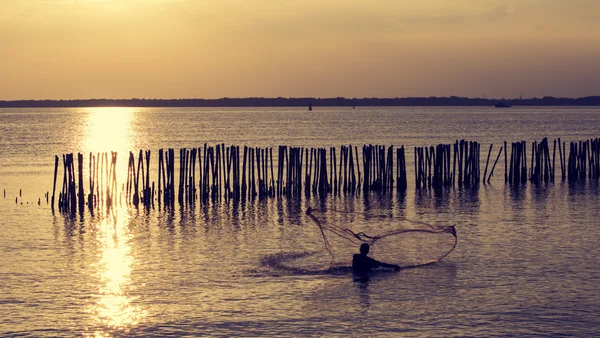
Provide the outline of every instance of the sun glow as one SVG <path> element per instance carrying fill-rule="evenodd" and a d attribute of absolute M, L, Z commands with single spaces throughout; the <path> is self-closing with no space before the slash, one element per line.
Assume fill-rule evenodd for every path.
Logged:
<path fill-rule="evenodd" d="M 101 337 L 108 336 L 114 330 L 121 330 L 136 325 L 145 315 L 145 311 L 131 302 L 135 300 L 129 293 L 133 288 L 130 276 L 134 259 L 131 253 L 131 247 L 130 243 L 132 236 L 125 221 L 118 217 L 118 213 L 126 213 L 126 206 L 121 206 L 119 188 L 126 180 L 126 157 L 133 146 L 132 141 L 131 123 L 135 108 L 89 108 L 85 131 L 84 152 L 93 154 L 98 175 L 96 178 L 99 189 L 98 204 L 109 206 L 107 197 L 104 193 L 108 194 L 111 173 L 109 169 L 112 159 L 111 152 L 117 152 L 117 159 L 115 173 L 116 185 L 111 190 L 110 195 L 114 198 L 110 207 L 96 215 L 101 219 L 97 225 L 96 238 L 99 249 L 99 258 L 96 269 L 99 280 L 97 295 L 97 300 L 90 308 L 95 324 L 93 335 Z"/>
<path fill-rule="evenodd" d="M 96 164 L 100 170 L 108 170 L 111 160 L 111 152 L 117 152 L 116 175 L 117 191 L 112 192 L 114 197 L 119 196 L 118 187 L 127 181 L 127 158 L 129 151 L 133 151 L 133 140 L 134 136 L 131 130 L 132 119 L 136 108 L 120 107 L 103 107 L 99 108 L 89 108 L 87 122 L 85 130 L 85 139 L 83 143 L 84 153 L 86 157 L 90 152 L 95 158 Z M 101 174 L 100 180 L 108 179 Z M 106 153 L 105 158 L 102 153 Z"/>
<path fill-rule="evenodd" d="M 103 152 L 118 151 L 119 153 L 131 150 L 132 144 L 132 139 L 130 131 L 132 118 L 135 108 L 119 107 L 107 107 L 105 108 L 90 108 L 87 123 L 85 149 L 90 152 Z"/>

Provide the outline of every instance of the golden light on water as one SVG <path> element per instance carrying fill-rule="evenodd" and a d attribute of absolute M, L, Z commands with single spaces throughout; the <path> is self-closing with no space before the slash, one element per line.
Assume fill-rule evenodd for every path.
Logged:
<path fill-rule="evenodd" d="M 135 108 L 123 107 L 101 107 L 99 108 L 88 108 L 89 112 L 86 129 L 86 135 L 84 149 L 89 152 L 119 151 L 119 154 L 130 151 L 133 145 L 132 140 L 131 126 L 132 118 Z"/>
<path fill-rule="evenodd" d="M 133 150 L 133 141 L 134 137 L 131 126 L 136 108 L 124 107 L 99 107 L 87 109 L 88 116 L 85 129 L 85 137 L 83 142 L 84 160 L 89 166 L 89 153 L 91 152 L 96 158 L 96 165 L 100 171 L 97 184 L 107 183 L 106 171 L 110 167 L 111 157 L 111 152 L 117 152 L 116 175 L 117 191 L 113 191 L 114 202 L 118 204 L 119 187 L 127 181 L 127 162 L 129 151 Z M 106 160 L 103 160 L 102 153 L 106 153 Z"/>
<path fill-rule="evenodd" d="M 117 217 L 119 213 L 126 213 L 126 206 L 122 206 L 119 202 L 119 188 L 126 180 L 127 155 L 133 146 L 132 141 L 131 123 L 135 108 L 89 108 L 85 132 L 84 151 L 89 155 L 89 151 L 95 156 L 107 152 L 108 163 L 100 164 L 99 169 L 103 164 L 105 171 L 111 161 L 111 152 L 117 152 L 116 183 L 117 191 L 112 192 L 113 200 L 112 207 L 97 215 L 101 220 L 98 224 L 95 234 L 99 250 L 98 262 L 95 270 L 98 278 L 97 300 L 89 309 L 92 315 L 95 329 L 93 335 L 102 337 L 110 335 L 110 331 L 126 329 L 135 325 L 147 314 L 140 306 L 131 303 L 136 299 L 129 294 L 135 287 L 131 281 L 131 274 L 132 266 L 135 262 L 131 249 L 130 243 L 132 236 L 127 225 L 126 219 Z M 98 180 L 107 183 L 106 172 L 100 169 Z M 96 161 L 101 162 L 102 158 L 97 156 Z"/>
<path fill-rule="evenodd" d="M 97 265 L 97 271 L 99 279 L 98 296 L 97 302 L 90 307 L 96 327 L 100 327 L 110 330 L 125 329 L 136 325 L 147 313 L 140 307 L 131 303 L 136 299 L 127 293 L 134 288 L 131 282 L 131 271 L 134 260 L 129 242 L 132 236 L 127 227 L 116 215 L 107 216 L 98 226 L 96 238 L 100 249 L 100 259 Z M 94 336 L 106 336 L 107 332 L 99 331 L 94 332 Z"/>

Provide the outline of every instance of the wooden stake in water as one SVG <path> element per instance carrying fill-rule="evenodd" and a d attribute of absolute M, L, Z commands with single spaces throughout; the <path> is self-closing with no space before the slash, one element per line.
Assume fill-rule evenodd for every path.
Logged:
<path fill-rule="evenodd" d="M 54 210 L 55 193 L 56 187 L 57 176 L 58 168 L 59 158 L 56 154 L 55 156 L 55 167 L 54 172 L 53 191 L 51 201 L 51 208 L 53 212 Z M 6 196 L 6 192 L 4 189 L 4 199 Z"/>
<path fill-rule="evenodd" d="M 490 148 L 489 149 L 485 167 L 483 179 L 484 183 L 486 182 L 487 171 L 490 157 L 493 148 L 493 144 L 490 144 Z"/>

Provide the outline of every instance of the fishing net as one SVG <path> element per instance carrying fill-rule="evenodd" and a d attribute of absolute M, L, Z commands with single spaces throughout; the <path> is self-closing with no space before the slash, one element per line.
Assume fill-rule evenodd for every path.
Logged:
<path fill-rule="evenodd" d="M 351 271 L 352 256 L 359 252 L 359 248 L 362 243 L 370 244 L 369 256 L 379 261 L 391 264 L 396 264 L 404 268 L 416 267 L 431 264 L 441 260 L 453 251 L 457 243 L 456 231 L 454 226 L 436 225 L 386 215 L 366 214 L 354 212 L 331 211 L 323 212 L 309 208 L 306 213 L 317 227 L 316 237 L 312 239 L 323 243 L 323 249 L 279 253 L 265 256 L 262 260 L 263 264 L 277 271 L 283 272 L 305 274 L 336 273 L 346 273 Z"/>
<path fill-rule="evenodd" d="M 331 266 L 349 266 L 353 254 L 358 253 L 359 246 L 364 242 L 372 246 L 369 255 L 376 260 L 392 264 L 397 264 L 404 268 L 421 266 L 438 262 L 451 253 L 456 246 L 457 241 L 455 226 L 439 225 L 434 225 L 422 222 L 382 215 L 369 215 L 331 211 L 324 213 L 309 208 L 306 213 L 318 227 L 321 233 L 325 249 L 329 256 Z"/>

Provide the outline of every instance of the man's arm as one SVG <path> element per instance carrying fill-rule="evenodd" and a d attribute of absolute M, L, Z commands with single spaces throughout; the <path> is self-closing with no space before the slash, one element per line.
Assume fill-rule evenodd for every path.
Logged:
<path fill-rule="evenodd" d="M 374 259 L 372 260 L 374 267 L 381 267 L 388 268 L 392 268 L 397 271 L 398 271 L 402 268 L 399 265 L 395 264 L 390 264 L 378 261 Z"/>

